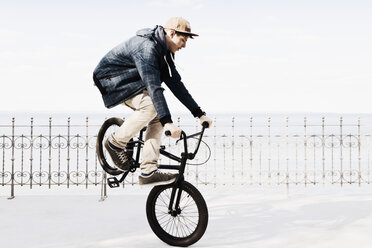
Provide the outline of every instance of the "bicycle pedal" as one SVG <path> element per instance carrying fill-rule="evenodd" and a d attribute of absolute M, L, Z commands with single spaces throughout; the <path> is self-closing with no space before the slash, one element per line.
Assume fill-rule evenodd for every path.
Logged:
<path fill-rule="evenodd" d="M 107 179 L 107 182 L 110 188 L 115 188 L 120 186 L 120 183 L 116 177 L 111 177 Z"/>

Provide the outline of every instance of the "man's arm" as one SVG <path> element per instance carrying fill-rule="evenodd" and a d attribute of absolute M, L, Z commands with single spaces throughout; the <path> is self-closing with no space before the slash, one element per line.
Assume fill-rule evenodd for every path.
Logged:
<path fill-rule="evenodd" d="M 205 114 L 201 109 L 193 98 L 188 91 L 185 86 L 182 82 L 180 76 L 176 70 L 175 70 L 171 73 L 176 73 L 173 77 L 168 80 L 164 81 L 168 87 L 176 97 L 184 106 L 190 110 L 194 117 L 200 117 Z"/>
<path fill-rule="evenodd" d="M 169 80 L 165 82 L 168 87 L 172 92 L 190 111 L 193 115 L 194 117 L 198 117 L 200 120 L 201 125 L 202 123 L 207 121 L 210 128 L 212 124 L 212 120 L 206 116 L 206 113 L 201 110 L 201 109 L 192 97 L 182 82 L 180 76 L 176 70 L 174 70 L 175 75 L 174 76 L 174 77 Z"/>

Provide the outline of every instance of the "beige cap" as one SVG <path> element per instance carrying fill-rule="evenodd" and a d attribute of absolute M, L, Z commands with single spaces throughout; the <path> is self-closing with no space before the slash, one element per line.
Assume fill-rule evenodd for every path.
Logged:
<path fill-rule="evenodd" d="M 191 38 L 193 38 L 193 36 L 200 36 L 194 33 L 191 33 L 191 29 L 190 24 L 187 20 L 181 17 L 173 17 L 169 19 L 164 26 L 164 28 L 168 29 L 172 29 L 175 30 L 175 31 L 188 36 Z"/>

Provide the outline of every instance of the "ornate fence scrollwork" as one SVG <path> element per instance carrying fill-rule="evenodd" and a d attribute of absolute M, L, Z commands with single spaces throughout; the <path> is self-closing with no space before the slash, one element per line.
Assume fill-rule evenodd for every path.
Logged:
<path fill-rule="evenodd" d="M 245 125 L 239 125 L 238 118 L 232 118 L 230 124 L 215 124 L 222 123 L 215 118 L 213 127 L 206 131 L 205 142 L 209 145 L 210 149 L 202 145 L 197 158 L 190 163 L 198 164 L 210 157 L 209 161 L 200 166 L 192 165 L 187 167 L 185 175 L 192 183 L 219 185 L 233 184 L 260 185 L 267 184 L 272 185 L 343 184 L 354 184 L 371 183 L 371 134 L 361 132 L 360 118 L 354 125 L 345 125 L 345 119 L 341 118 L 331 125 L 326 125 L 326 117 L 319 122 L 312 125 L 307 117 L 296 124 L 290 125 L 289 118 L 285 118 L 285 124 L 278 125 L 273 118 L 261 119 L 256 122 L 252 116 Z M 30 125 L 15 125 L 16 121 L 13 117 L 11 124 L 7 125 L 0 124 L 0 186 L 31 186 L 36 185 L 63 186 L 67 188 L 71 185 L 100 185 L 105 176 L 95 156 L 96 134 L 100 126 L 100 122 L 94 125 L 89 125 L 87 117 L 84 125 L 72 125 L 69 117 L 66 124 L 53 125 L 51 117 L 47 125 L 35 125 L 32 117 Z M 179 154 L 182 148 L 169 138 L 164 138 L 163 143 L 171 153 Z M 125 184 L 138 184 L 137 173 L 127 177 Z M 194 130 L 198 130 L 197 125 L 190 125 Z M 194 144 L 190 141 L 190 150 Z M 166 158 L 162 163 L 168 162 Z"/>

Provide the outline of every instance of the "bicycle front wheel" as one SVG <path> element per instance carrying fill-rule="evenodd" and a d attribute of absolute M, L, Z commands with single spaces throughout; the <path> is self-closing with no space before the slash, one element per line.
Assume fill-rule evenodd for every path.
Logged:
<path fill-rule="evenodd" d="M 168 244 L 174 246 L 181 246 L 183 247 L 191 245 L 198 241 L 203 235 L 206 230 L 208 222 L 208 210 L 204 199 L 199 191 L 191 184 L 185 181 L 182 184 L 182 193 L 180 199 L 179 208 L 172 211 L 168 210 L 171 195 L 173 188 L 173 184 L 167 185 L 157 186 L 152 189 L 148 197 L 146 206 L 147 218 L 150 225 L 155 234 L 163 241 Z"/>

